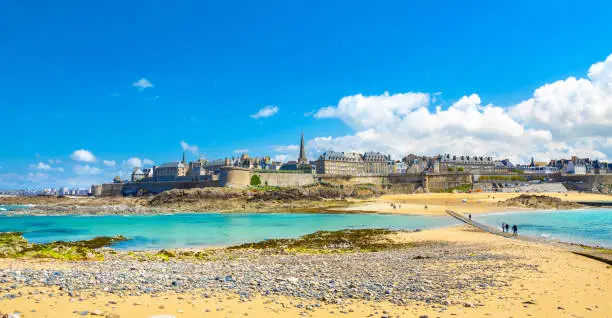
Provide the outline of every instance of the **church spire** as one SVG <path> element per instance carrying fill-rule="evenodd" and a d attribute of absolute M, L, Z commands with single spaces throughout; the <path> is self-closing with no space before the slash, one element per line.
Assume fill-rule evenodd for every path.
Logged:
<path fill-rule="evenodd" d="M 308 159 L 306 157 L 304 141 L 304 136 L 303 131 L 302 129 L 300 147 L 300 151 L 298 160 L 298 164 L 306 164 L 308 163 Z"/>
<path fill-rule="evenodd" d="M 185 158 L 185 151 L 183 151 L 182 158 L 182 163 L 185 164 L 186 163 Z"/>

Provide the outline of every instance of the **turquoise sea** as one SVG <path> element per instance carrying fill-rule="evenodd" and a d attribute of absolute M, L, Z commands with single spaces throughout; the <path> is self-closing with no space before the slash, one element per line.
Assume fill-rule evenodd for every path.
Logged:
<path fill-rule="evenodd" d="M 519 234 L 527 235 L 559 241 L 601 246 L 609 248 L 612 248 L 612 209 L 585 209 L 583 210 L 558 210 L 531 212 L 515 212 L 497 213 L 485 215 L 472 215 L 472 218 L 477 221 L 500 228 L 503 221 L 511 225 L 516 224 L 519 230 Z"/>
<path fill-rule="evenodd" d="M 358 228 L 423 229 L 449 226 L 460 223 L 450 217 L 407 216 L 376 214 L 291 214 L 276 213 L 272 214 L 250 213 L 231 214 L 211 213 L 154 215 L 140 216 L 0 216 L 0 232 L 16 231 L 24 233 L 24 237 L 33 242 L 45 242 L 61 240 L 70 241 L 87 239 L 99 236 L 123 235 L 131 240 L 118 243 L 114 248 L 128 250 L 197 247 L 206 246 L 225 246 L 248 242 L 254 242 L 272 238 L 292 238 L 322 230 L 334 230 Z"/>
<path fill-rule="evenodd" d="M 462 224 L 452 218 L 444 216 L 413 216 L 378 214 L 321 214 L 245 213 L 233 214 L 211 213 L 160 215 L 121 216 L 114 215 L 104 216 L 3 216 L 2 211 L 28 208 L 24 206 L 0 206 L 0 232 L 15 231 L 23 232 L 27 239 L 34 242 L 46 242 L 60 240 L 70 241 L 87 239 L 98 236 L 108 236 L 121 235 L 128 237 L 129 241 L 118 243 L 114 248 L 126 250 L 175 248 L 210 246 L 225 246 L 274 238 L 291 238 L 321 230 L 333 230 L 357 228 L 423 229 L 443 227 Z M 597 245 L 612 248 L 612 209 L 588 209 L 584 210 L 523 212 L 512 212 L 483 215 L 473 215 L 473 219 L 498 228 L 502 222 L 518 225 L 520 234 L 560 241 Z"/>

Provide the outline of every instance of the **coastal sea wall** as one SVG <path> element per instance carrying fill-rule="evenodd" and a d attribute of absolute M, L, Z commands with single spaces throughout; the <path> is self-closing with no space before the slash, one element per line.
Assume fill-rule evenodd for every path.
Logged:
<path fill-rule="evenodd" d="M 446 173 L 430 173 L 423 175 L 423 188 L 428 190 L 430 192 L 442 192 L 454 188 L 466 185 L 473 185 L 473 174 L 466 172 L 450 172 Z"/>
<path fill-rule="evenodd" d="M 316 179 L 314 175 L 309 173 L 252 173 L 255 175 L 259 175 L 262 185 L 275 186 L 303 186 L 310 185 L 316 183 Z"/>

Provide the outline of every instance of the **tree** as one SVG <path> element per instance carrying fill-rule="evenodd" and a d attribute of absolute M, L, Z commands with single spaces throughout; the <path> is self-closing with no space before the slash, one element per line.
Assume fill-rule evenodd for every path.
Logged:
<path fill-rule="evenodd" d="M 452 167 L 448 167 L 448 171 L 451 172 L 453 171 L 453 168 Z"/>
<path fill-rule="evenodd" d="M 120 176 L 115 176 L 114 180 L 112 181 L 115 183 L 123 183 L 123 182 Z"/>
<path fill-rule="evenodd" d="M 259 176 L 259 175 L 254 174 L 251 178 L 250 185 L 253 186 L 260 186 L 261 184 L 261 180 Z"/>
<path fill-rule="evenodd" d="M 464 168 L 463 167 L 459 167 L 458 166 L 457 171 L 462 172 L 464 171 Z"/>

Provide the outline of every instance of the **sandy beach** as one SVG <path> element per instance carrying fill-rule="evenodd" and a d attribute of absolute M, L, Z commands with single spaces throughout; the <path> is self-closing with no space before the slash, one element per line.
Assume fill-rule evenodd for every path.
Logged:
<path fill-rule="evenodd" d="M 164 314 L 177 317 L 235 317 L 239 316 L 272 317 L 310 316 L 387 317 L 610 317 L 612 310 L 612 269 L 609 265 L 571 253 L 561 248 L 500 237 L 462 226 L 390 235 L 395 242 L 414 243 L 416 247 L 400 251 L 319 255 L 265 255 L 266 259 L 274 258 L 275 274 L 254 278 L 238 271 L 238 267 L 222 267 L 226 272 L 204 272 L 213 275 L 224 275 L 231 271 L 238 285 L 258 284 L 262 286 L 282 286 L 277 292 L 265 294 L 254 293 L 247 298 L 219 282 L 219 288 L 192 289 L 188 286 L 168 292 L 149 294 L 137 288 L 137 280 L 106 293 L 104 283 L 91 284 L 63 281 L 64 286 L 84 284 L 87 288 L 64 289 L 30 280 L 43 273 L 61 272 L 69 278 L 72 271 L 83 271 L 79 276 L 99 268 L 107 270 L 115 266 L 113 275 L 122 275 L 132 267 L 136 277 L 140 270 L 149 269 L 172 277 L 181 267 L 208 268 L 210 262 L 167 261 L 97 262 L 69 262 L 53 260 L 26 260 L 0 259 L 1 277 L 4 297 L 0 301 L 0 313 L 22 312 L 24 317 L 65 317 L 98 314 L 108 317 L 150 317 Z M 339 291 L 330 299 L 291 296 L 280 281 L 291 280 L 297 290 L 315 288 L 307 280 L 326 285 L 330 278 L 340 285 L 332 288 L 318 286 L 329 292 Z M 390 294 L 382 293 L 379 300 L 369 299 L 357 291 L 353 299 L 342 293 L 351 291 L 349 284 L 359 285 L 366 276 L 374 284 L 393 281 L 398 283 L 388 287 Z M 256 270 L 266 266 L 256 254 L 241 262 Z M 321 266 L 311 274 L 312 257 Z M 340 272 L 333 268 L 336 262 L 343 264 Z M 401 285 L 408 276 L 411 285 Z M 444 285 L 442 290 L 435 289 L 439 285 Z M 412 288 L 406 292 L 401 288 Z M 402 265 L 394 264 L 397 259 Z"/>
<path fill-rule="evenodd" d="M 445 215 L 447 209 L 475 214 L 500 212 L 509 211 L 534 211 L 531 209 L 527 209 L 503 207 L 498 206 L 498 202 L 517 197 L 523 193 L 423 193 L 423 194 L 391 195 L 385 195 L 375 199 L 367 201 L 353 201 L 351 207 L 331 208 L 330 211 L 354 212 L 369 212 L 403 214 L 414 215 Z M 612 201 L 612 196 L 600 194 L 568 192 L 567 194 L 563 193 L 538 193 L 538 195 L 544 195 L 568 201 Z M 395 204 L 395 208 L 390 204 Z"/>

